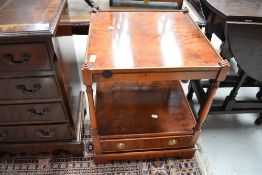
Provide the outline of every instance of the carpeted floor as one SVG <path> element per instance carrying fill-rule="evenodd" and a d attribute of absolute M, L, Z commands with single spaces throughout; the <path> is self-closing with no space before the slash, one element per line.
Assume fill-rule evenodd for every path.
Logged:
<path fill-rule="evenodd" d="M 56 155 L 52 156 L 42 155 L 14 154 L 0 154 L 0 174 L 13 175 L 13 174 L 26 175 L 49 175 L 58 174 L 65 175 L 63 174 L 78 175 L 84 174 L 97 175 L 201 175 L 200 169 L 196 163 L 195 158 L 191 160 L 183 159 L 185 160 L 179 160 L 172 158 L 162 159 L 158 160 L 144 161 L 132 161 L 124 162 L 116 161 L 109 164 L 95 165 L 92 159 L 93 153 L 91 148 L 90 150 L 90 144 L 92 141 L 92 137 L 91 128 L 90 124 L 86 124 L 85 129 L 84 143 L 86 144 L 84 157 L 75 157 L 68 155 Z"/>

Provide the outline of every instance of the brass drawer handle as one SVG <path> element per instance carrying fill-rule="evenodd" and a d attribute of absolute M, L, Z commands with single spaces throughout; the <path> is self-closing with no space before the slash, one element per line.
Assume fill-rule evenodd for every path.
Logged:
<path fill-rule="evenodd" d="M 27 110 L 27 114 L 30 116 L 45 116 L 49 113 L 49 109 L 47 108 L 45 108 L 41 111 L 43 112 L 38 112 L 34 109 L 29 109 Z"/>
<path fill-rule="evenodd" d="M 2 140 L 6 139 L 8 135 L 8 131 L 4 131 L 0 133 L 0 140 Z"/>
<path fill-rule="evenodd" d="M 27 53 L 22 54 L 21 58 L 19 60 L 15 60 L 13 55 L 9 53 L 5 54 L 4 55 L 3 53 L 2 58 L 9 61 L 9 64 L 17 65 L 19 64 L 23 64 L 27 63 L 30 58 L 30 55 Z"/>
<path fill-rule="evenodd" d="M 173 139 L 169 141 L 168 144 L 169 146 L 173 146 L 177 144 L 177 140 Z"/>
<path fill-rule="evenodd" d="M 55 129 L 43 130 L 45 129 L 37 129 L 37 133 L 36 131 L 37 135 L 38 135 L 43 138 L 50 138 L 54 136 L 55 134 Z"/>
<path fill-rule="evenodd" d="M 30 94 L 34 95 L 35 94 L 41 89 L 41 85 L 37 83 L 38 84 L 34 84 L 32 89 L 27 89 L 25 85 L 16 85 L 16 89 L 20 90 L 25 94 Z"/>
<path fill-rule="evenodd" d="M 116 143 L 116 148 L 117 150 L 121 150 L 125 149 L 125 143 L 118 143 L 117 145 Z"/>

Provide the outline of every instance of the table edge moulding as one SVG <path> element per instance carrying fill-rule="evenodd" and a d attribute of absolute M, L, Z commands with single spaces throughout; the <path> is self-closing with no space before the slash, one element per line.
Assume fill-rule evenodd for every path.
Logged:
<path fill-rule="evenodd" d="M 224 80 L 229 67 L 228 62 L 222 59 L 211 46 L 208 40 L 192 20 L 187 13 L 178 12 L 100 12 L 91 16 L 90 31 L 85 62 L 82 67 L 83 82 L 86 86 L 91 123 L 93 128 L 95 159 L 95 163 L 103 163 L 114 160 L 147 159 L 174 156 L 181 158 L 192 158 L 195 151 L 195 145 L 200 134 L 201 127 L 207 116 L 212 101 L 220 82 Z M 200 109 L 197 117 L 195 118 L 178 80 L 188 80 L 190 79 L 214 79 L 214 83 L 210 89 L 208 97 Z M 166 35 L 171 36 L 174 42 L 170 46 L 179 45 L 173 58 L 177 61 L 182 60 L 182 64 L 165 65 L 161 59 L 167 59 L 161 56 L 160 38 Z M 133 52 L 132 59 L 133 63 L 132 67 L 125 68 L 125 54 L 129 57 L 129 47 Z M 160 25 L 167 27 L 161 33 L 156 27 L 160 22 L 164 22 Z M 149 39 L 150 43 L 145 43 L 144 47 L 137 49 L 145 39 Z M 120 42 L 129 37 L 129 43 Z M 126 47 L 122 55 L 122 50 L 121 43 Z M 117 46 L 115 51 L 112 45 Z M 120 58 L 123 62 L 117 62 Z M 118 53 L 121 57 L 116 57 Z"/>

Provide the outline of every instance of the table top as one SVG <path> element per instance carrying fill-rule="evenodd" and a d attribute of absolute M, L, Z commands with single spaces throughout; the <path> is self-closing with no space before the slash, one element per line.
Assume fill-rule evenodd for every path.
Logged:
<path fill-rule="evenodd" d="M 135 72 L 139 70 L 170 70 L 187 69 L 192 71 L 197 70 L 218 70 L 222 67 L 218 64 L 222 59 L 215 51 L 200 30 L 187 14 L 180 12 L 101 12 L 92 16 L 89 39 L 89 41 L 85 63 L 91 65 L 91 69 L 93 73 L 100 73 L 104 70 L 109 70 L 117 72 L 122 71 Z"/>
<path fill-rule="evenodd" d="M 253 20 L 257 19 L 262 20 L 262 1 L 260 0 L 202 0 L 205 4 L 209 8 L 216 13 L 220 15 L 220 16 L 229 20 Z"/>
<path fill-rule="evenodd" d="M 53 35 L 55 30 L 65 3 L 65 0 L 0 0 L 0 36 L 16 36 L 40 35 Z"/>

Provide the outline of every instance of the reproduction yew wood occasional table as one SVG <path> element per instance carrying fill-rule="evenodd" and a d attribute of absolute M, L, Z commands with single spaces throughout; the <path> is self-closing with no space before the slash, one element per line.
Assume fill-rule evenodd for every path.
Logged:
<path fill-rule="evenodd" d="M 101 163 L 112 160 L 146 159 L 173 156 L 183 158 L 191 158 L 194 154 L 195 150 L 194 146 L 199 136 L 202 124 L 206 117 L 213 98 L 220 81 L 224 81 L 229 65 L 214 50 L 208 41 L 187 13 L 178 12 L 101 12 L 93 15 L 91 21 L 89 41 L 85 63 L 82 68 L 83 80 L 87 88 L 90 116 L 94 137 L 95 163 Z M 214 79 L 214 83 L 204 104 L 198 114 L 195 118 L 180 86 L 181 79 Z M 96 82 L 94 93 L 92 86 Z"/>

